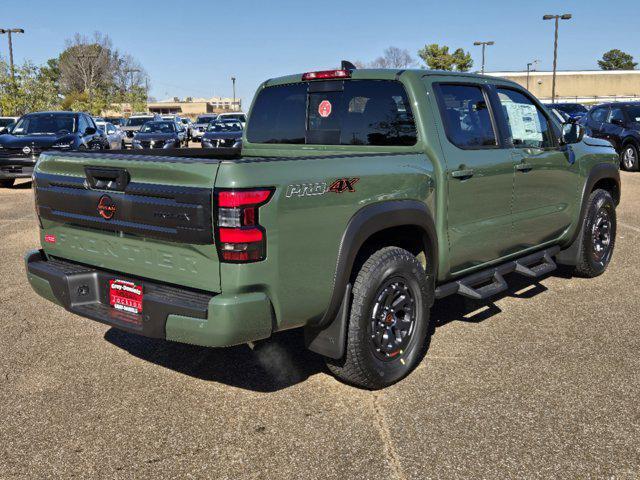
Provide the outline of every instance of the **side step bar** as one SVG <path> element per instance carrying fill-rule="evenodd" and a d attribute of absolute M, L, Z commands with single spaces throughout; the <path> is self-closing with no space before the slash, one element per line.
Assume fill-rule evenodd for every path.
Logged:
<path fill-rule="evenodd" d="M 556 269 L 557 266 L 552 257 L 560 251 L 560 247 L 556 246 L 497 266 L 492 267 L 437 287 L 435 293 L 436 300 L 450 295 L 457 294 L 476 300 L 483 300 L 508 289 L 508 285 L 502 276 L 514 272 L 529 278 L 538 278 Z"/>

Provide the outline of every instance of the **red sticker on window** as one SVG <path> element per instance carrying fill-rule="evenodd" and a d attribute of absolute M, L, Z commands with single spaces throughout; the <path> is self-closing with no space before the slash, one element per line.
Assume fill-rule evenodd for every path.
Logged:
<path fill-rule="evenodd" d="M 47 243 L 51 243 L 55 244 L 57 239 L 56 240 L 56 236 L 52 234 L 46 234 L 44 237 L 44 241 Z"/>
<path fill-rule="evenodd" d="M 332 107 L 331 103 L 327 100 L 324 100 L 319 104 L 318 108 L 318 112 L 321 117 L 325 118 L 329 116 L 331 116 L 330 115 L 332 111 Z"/>

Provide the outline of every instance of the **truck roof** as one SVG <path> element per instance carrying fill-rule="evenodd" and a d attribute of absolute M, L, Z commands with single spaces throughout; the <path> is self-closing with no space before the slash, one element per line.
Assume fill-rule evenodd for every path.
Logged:
<path fill-rule="evenodd" d="M 473 73 L 436 70 L 418 69 L 356 69 L 351 71 L 351 79 L 395 80 L 401 75 L 413 76 L 417 78 L 421 78 L 427 76 L 441 76 L 480 79 L 493 83 L 500 83 L 518 86 L 516 82 L 499 77 L 484 75 Z M 303 81 L 302 78 L 303 73 L 298 73 L 274 78 L 266 81 L 262 84 L 263 87 L 291 83 L 298 83 Z"/>

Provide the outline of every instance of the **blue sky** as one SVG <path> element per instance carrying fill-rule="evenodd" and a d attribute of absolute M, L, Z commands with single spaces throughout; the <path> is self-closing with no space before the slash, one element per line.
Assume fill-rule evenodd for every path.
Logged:
<path fill-rule="evenodd" d="M 40 63 L 62 52 L 65 40 L 77 32 L 90 35 L 96 30 L 108 34 L 116 47 L 135 56 L 151 75 L 151 95 L 161 99 L 172 96 L 231 96 L 231 76 L 237 77 L 237 92 L 247 106 L 261 80 L 285 74 L 336 67 L 341 59 L 370 61 L 391 45 L 408 49 L 415 57 L 418 49 L 428 43 L 441 43 L 471 51 L 476 67 L 480 69 L 480 48 L 473 46 L 473 40 L 492 40 L 497 43 L 487 50 L 487 70 L 522 70 L 530 60 L 540 59 L 539 69 L 550 69 L 552 64 L 553 22 L 540 20 L 544 13 L 573 13 L 573 19 L 561 22 L 558 69 L 597 69 L 597 58 L 610 48 L 619 48 L 630 53 L 640 62 L 639 6 L 637 1 L 617 0 L 614 9 L 600 1 L 427 1 L 327 0 L 316 2 L 304 1 L 202 0 L 185 2 L 176 0 L 113 0 L 86 2 L 59 0 L 5 1 L 0 12 L 0 28 L 23 27 L 27 32 L 14 39 L 14 50 L 17 63 L 27 59 Z M 0 55 L 7 56 L 6 36 L 0 36 Z"/>

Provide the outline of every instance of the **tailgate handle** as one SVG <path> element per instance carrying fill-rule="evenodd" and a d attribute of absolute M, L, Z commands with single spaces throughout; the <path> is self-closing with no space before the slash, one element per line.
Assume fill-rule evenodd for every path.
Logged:
<path fill-rule="evenodd" d="M 130 178 L 128 172 L 124 169 L 92 167 L 85 167 L 85 172 L 88 184 L 91 189 L 117 191 L 124 191 L 129 182 Z"/>

